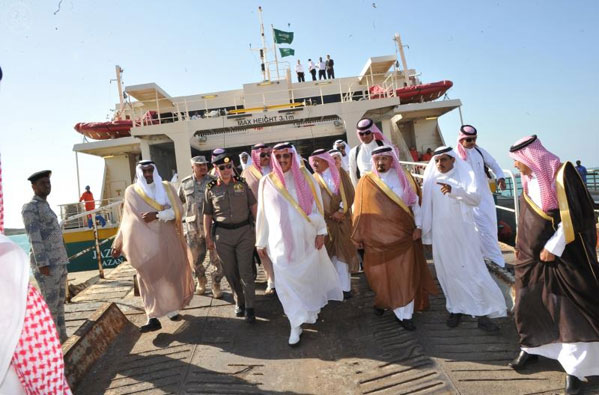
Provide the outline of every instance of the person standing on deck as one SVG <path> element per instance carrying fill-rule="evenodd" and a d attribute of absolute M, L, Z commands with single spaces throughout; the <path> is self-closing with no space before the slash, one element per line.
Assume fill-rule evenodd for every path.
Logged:
<path fill-rule="evenodd" d="M 204 156 L 195 156 L 191 160 L 193 174 L 187 177 L 182 180 L 178 190 L 178 195 L 185 209 L 183 220 L 185 237 L 192 256 L 192 262 L 196 278 L 198 282 L 197 287 L 197 294 L 202 295 L 206 292 L 207 279 L 205 273 L 204 261 L 208 253 L 209 262 L 214 268 L 211 274 L 212 280 L 212 294 L 214 298 L 219 299 L 223 296 L 220 287 L 220 283 L 223 277 L 221 264 L 215 251 L 207 250 L 203 226 L 203 213 L 206 185 L 216 178 L 207 174 L 208 170 L 208 162 Z"/>
<path fill-rule="evenodd" d="M 269 256 L 272 261 L 276 280 L 277 294 L 291 327 L 288 344 L 293 347 L 300 342 L 303 323 L 315 323 L 321 309 L 331 300 L 343 301 L 343 295 L 335 269 L 324 247 L 327 230 L 323 214 L 322 199 L 315 180 L 306 169 L 300 166 L 301 159 L 293 146 L 289 142 L 275 145 L 271 159 L 272 172 L 260 180 L 258 196 L 259 203 L 256 227 L 257 233 L 256 246 L 261 257 Z"/>
<path fill-rule="evenodd" d="M 371 157 L 373 149 L 386 144 L 391 145 L 378 128 L 372 119 L 364 118 L 357 123 L 357 134 L 361 143 L 351 149 L 349 155 L 349 169 L 350 177 L 355 188 L 359 180 L 364 173 L 371 171 L 372 165 Z"/>
<path fill-rule="evenodd" d="M 182 205 L 173 186 L 169 183 L 162 180 L 152 160 L 141 160 L 136 167 L 136 182 L 125 189 L 121 225 L 112 246 L 112 256 L 116 258 L 123 253 L 127 260 L 136 270 L 140 293 L 148 320 L 146 324 L 139 328 L 142 333 L 162 329 L 161 323 L 157 318 L 165 316 L 174 321 L 182 319 L 178 311 L 189 304 L 193 296 L 194 283 L 182 226 Z"/>
<path fill-rule="evenodd" d="M 324 149 L 320 149 L 313 152 L 309 159 L 311 165 L 315 172 L 314 176 L 320 188 L 323 202 L 324 215 L 328 233 L 325 245 L 330 258 L 337 271 L 344 298 L 347 299 L 351 297 L 351 273 L 359 271 L 359 262 L 356 248 L 351 240 L 352 222 L 351 224 L 352 208 L 354 200 L 354 188 L 346 172 L 342 169 L 337 169 L 335 162 L 331 155 Z"/>
<path fill-rule="evenodd" d="M 95 200 L 93 195 L 90 189 L 89 185 L 85 187 L 85 192 L 81 196 L 79 202 L 84 202 L 85 211 L 90 211 L 95 209 Z M 106 224 L 106 220 L 98 213 L 95 214 L 95 219 L 99 221 L 103 228 Z M 93 218 L 92 214 L 88 214 L 88 228 L 93 228 Z"/>
<path fill-rule="evenodd" d="M 257 144 L 253 146 L 251 153 L 253 164 L 242 173 L 242 176 L 245 180 L 256 198 L 258 197 L 258 193 L 259 183 L 263 176 L 268 175 L 271 171 L 270 162 L 271 164 L 271 148 L 264 144 Z M 267 256 L 264 258 L 259 258 L 262 264 L 267 278 L 267 287 L 265 291 L 265 295 L 273 295 L 275 292 L 275 284 L 274 273 L 271 260 Z"/>
<path fill-rule="evenodd" d="M 599 304 L 596 299 L 599 294 L 599 266 L 595 247 L 597 242 L 596 226 L 597 221 L 593 211 L 593 200 L 571 162 L 561 163 L 559 158 L 544 148 L 537 136 L 533 135 L 517 141 L 510 149 L 510 155 L 521 174 L 523 191 L 519 201 L 520 212 L 516 245 L 515 287 L 516 293 L 514 316 L 520 339 L 521 350 L 519 355 L 508 365 L 517 370 L 541 356 L 556 360 L 560 363 L 567 374 L 565 389 L 566 394 L 575 394 L 579 392 L 585 377 L 599 375 Z"/>
<path fill-rule="evenodd" d="M 49 206 L 47 198 L 51 191 L 50 169 L 33 173 L 28 179 L 31 183 L 34 194 L 33 199 L 22 207 L 22 215 L 23 221 L 30 245 L 30 266 L 42 294 L 49 308 L 58 331 L 61 343 L 67 341 L 67 335 L 64 314 L 64 306 L 66 290 L 68 256 L 64 245 L 62 231 L 56 215 Z"/>
<path fill-rule="evenodd" d="M 312 79 L 312 81 L 316 81 L 316 67 L 314 63 L 311 59 L 308 59 L 308 65 L 309 71 L 311 75 Z"/>
<path fill-rule="evenodd" d="M 216 249 L 218 255 L 221 260 L 224 273 L 231 288 L 235 301 L 235 316 L 240 317 L 245 316 L 245 321 L 249 323 L 255 323 L 254 301 L 255 297 L 255 275 L 252 254 L 255 242 L 255 235 L 251 217 L 256 217 L 256 200 L 247 183 L 241 178 L 233 175 L 233 160 L 226 152 L 215 157 L 212 162 L 217 170 L 217 179 L 210 182 L 206 188 L 203 221 L 207 247 L 212 250 Z M 211 232 L 214 225 L 215 231 Z"/>
<path fill-rule="evenodd" d="M 298 59 L 296 67 L 297 79 L 298 77 L 298 82 L 305 82 L 305 77 L 304 68 L 299 59 Z"/>
<path fill-rule="evenodd" d="M 577 160 L 575 169 L 577 170 L 581 177 L 585 185 L 587 184 L 587 175 L 588 173 L 586 167 L 582 165 L 580 160 Z"/>
<path fill-rule="evenodd" d="M 392 309 L 396 318 L 402 327 L 410 331 L 415 330 L 412 318 L 413 312 L 429 308 L 428 295 L 438 293 L 426 263 L 421 240 L 421 211 L 419 201 L 419 189 L 411 175 L 403 170 L 392 146 L 383 146 L 375 149 L 372 154 L 373 170 L 359 180 L 354 207 L 352 240 L 365 251 L 363 264 L 368 283 L 375 293 L 375 314 L 382 315 L 385 309 Z"/>
<path fill-rule="evenodd" d="M 319 69 L 318 73 L 319 77 L 318 79 L 320 80 L 323 79 L 327 80 L 326 73 L 326 63 L 327 62 L 323 61 L 322 57 L 319 57 L 318 69 Z"/>
<path fill-rule="evenodd" d="M 501 190 L 505 190 L 506 186 L 503 171 L 494 158 L 485 150 L 481 147 L 477 145 L 477 131 L 472 125 L 461 125 L 458 141 L 457 152 L 461 159 L 467 162 L 473 168 L 481 199 L 480 204 L 474 207 L 474 216 L 481 243 L 483 257 L 499 266 L 504 267 L 505 263 L 498 241 L 497 215 L 493 195 L 488 185 L 488 181 L 491 177 L 489 171 L 490 168 L 497 178 L 497 184 Z"/>
<path fill-rule="evenodd" d="M 327 55 L 326 58 L 326 65 L 327 79 L 333 79 L 335 78 L 334 69 L 334 63 L 333 59 L 331 59 L 330 55 Z"/>
<path fill-rule="evenodd" d="M 451 147 L 439 147 L 433 152 L 433 157 L 425 169 L 424 178 L 422 208 L 422 238 L 424 244 L 432 244 L 434 263 L 437 277 L 446 298 L 446 307 L 449 313 L 447 325 L 452 328 L 458 325 L 463 314 L 478 316 L 478 328 L 488 331 L 497 331 L 499 327 L 488 318 L 506 317 L 506 304 L 503 294 L 489 272 L 483 258 L 474 218 L 473 207 L 480 205 L 480 194 L 473 170 L 467 163 L 460 159 Z"/>

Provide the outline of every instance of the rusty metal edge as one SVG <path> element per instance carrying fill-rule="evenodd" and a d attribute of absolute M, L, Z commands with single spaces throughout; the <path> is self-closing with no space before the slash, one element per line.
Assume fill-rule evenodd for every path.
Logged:
<path fill-rule="evenodd" d="M 107 302 L 97 309 L 77 331 L 63 344 L 62 348 L 64 356 L 65 368 L 65 374 L 71 389 L 75 389 L 81 380 L 98 359 L 99 359 L 129 321 L 115 303 Z"/>

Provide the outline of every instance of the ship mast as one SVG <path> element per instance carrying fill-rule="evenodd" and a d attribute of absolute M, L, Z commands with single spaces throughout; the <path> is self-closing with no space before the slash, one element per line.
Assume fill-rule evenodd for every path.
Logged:
<path fill-rule="evenodd" d="M 399 33 L 395 33 L 394 40 L 396 42 L 399 52 L 401 58 L 405 81 L 408 87 L 412 85 L 412 83 L 408 76 L 408 70 L 407 63 L 404 52 L 403 47 Z"/>
<path fill-rule="evenodd" d="M 123 70 L 119 65 L 115 65 L 116 77 L 116 78 L 118 89 L 120 105 L 119 110 L 116 114 L 116 120 L 121 120 L 121 115 L 124 108 L 124 97 L 122 88 L 121 75 L 123 71 Z"/>
<path fill-rule="evenodd" d="M 270 72 L 267 66 L 267 60 L 266 53 L 267 49 L 262 15 L 262 9 L 260 5 L 258 8 L 258 12 L 260 24 L 260 29 L 262 44 L 262 48 L 260 49 L 261 67 L 264 81 L 270 80 Z M 276 52 L 275 55 L 276 57 Z"/>

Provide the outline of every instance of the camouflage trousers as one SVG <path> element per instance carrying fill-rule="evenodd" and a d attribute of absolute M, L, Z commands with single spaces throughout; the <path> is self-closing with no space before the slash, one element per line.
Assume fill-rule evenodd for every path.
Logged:
<path fill-rule="evenodd" d="M 221 263 L 216 251 L 207 251 L 205 239 L 197 234 L 185 233 L 186 240 L 189 247 L 195 260 L 193 263 L 194 270 L 196 278 L 202 278 L 206 276 L 206 267 L 203 265 L 207 254 L 209 259 L 209 265 L 211 265 L 215 268 L 211 273 L 212 282 L 215 283 L 220 284 L 221 280 L 223 277 L 223 271 Z"/>
<path fill-rule="evenodd" d="M 66 292 L 66 284 L 68 271 L 66 265 L 55 265 L 50 267 L 50 273 L 48 276 L 41 274 L 37 266 L 32 267 L 33 274 L 38 284 L 41 293 L 49 308 L 57 329 L 61 343 L 63 343 L 67 340 L 67 336 L 65 322 L 64 307 Z"/>

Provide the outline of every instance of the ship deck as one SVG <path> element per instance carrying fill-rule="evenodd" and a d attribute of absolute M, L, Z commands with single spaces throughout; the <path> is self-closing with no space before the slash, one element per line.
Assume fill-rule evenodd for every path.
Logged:
<path fill-rule="evenodd" d="M 276 297 L 264 296 L 264 277 L 258 276 L 256 308 L 257 322 L 252 326 L 233 316 L 232 298 L 226 287 L 224 300 L 195 295 L 190 305 L 181 312 L 184 319 L 178 322 L 161 319 L 163 330 L 141 335 L 135 325 L 143 324 L 145 320 L 140 298 L 133 296 L 133 269 L 125 262 L 107 276 L 75 297 L 67 307 L 67 323 L 70 334 L 85 321 L 85 317 L 105 302 L 115 302 L 130 321 L 109 348 L 82 380 L 74 392 L 79 394 L 184 393 L 245 394 L 253 393 L 274 394 L 279 393 L 384 394 L 433 393 L 462 394 L 555 394 L 563 392 L 564 374 L 557 362 L 543 359 L 520 373 L 505 366 L 518 351 L 518 342 L 512 318 L 498 319 L 501 329 L 498 333 L 490 334 L 477 328 L 475 319 L 467 318 L 455 329 L 446 327 L 445 299 L 442 294 L 431 298 L 431 309 L 414 317 L 417 330 L 411 333 L 400 328 L 390 311 L 379 317 L 372 313 L 373 295 L 363 274 L 352 275 L 354 297 L 344 302 L 332 302 L 324 308 L 316 325 L 305 325 L 300 346 L 292 349 L 287 344 L 289 324 Z M 591 378 L 585 393 L 599 393 L 599 378 Z M 513 253 L 507 247 L 504 252 L 508 261 L 513 260 Z M 498 279 L 498 283 L 507 292 L 506 282 Z"/>

